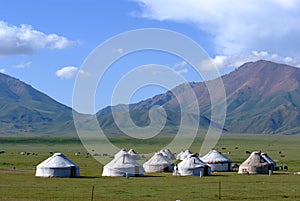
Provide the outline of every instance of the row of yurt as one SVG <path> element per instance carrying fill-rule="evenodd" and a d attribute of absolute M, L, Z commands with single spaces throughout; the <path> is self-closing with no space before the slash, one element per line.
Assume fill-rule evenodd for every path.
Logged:
<path fill-rule="evenodd" d="M 261 152 L 256 151 L 252 153 L 251 154 L 240 166 L 238 172 L 240 174 L 267 174 L 276 169 L 276 163 L 266 154 L 261 153 Z"/>
<path fill-rule="evenodd" d="M 35 176 L 42 177 L 79 177 L 80 175 L 80 170 L 79 166 L 74 163 L 61 153 L 56 153 L 41 163 L 36 167 L 36 172 Z"/>
<path fill-rule="evenodd" d="M 113 160 L 104 166 L 102 176 L 142 176 L 144 175 L 144 171 L 143 167 L 139 163 L 135 161 L 131 155 L 124 149 L 122 149 L 115 155 Z"/>

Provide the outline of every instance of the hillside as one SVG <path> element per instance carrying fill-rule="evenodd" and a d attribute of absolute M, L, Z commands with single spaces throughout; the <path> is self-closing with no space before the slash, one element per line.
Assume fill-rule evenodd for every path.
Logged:
<path fill-rule="evenodd" d="M 222 76 L 227 98 L 227 116 L 224 128 L 230 132 L 247 133 L 265 133 L 272 134 L 276 133 L 291 134 L 300 133 L 300 101 L 300 90 L 299 86 L 300 76 L 300 69 L 295 67 L 266 61 L 259 61 L 255 62 L 250 62 L 243 65 L 234 71 L 226 75 Z M 183 96 L 188 102 L 189 98 L 184 96 L 185 88 L 187 84 L 182 84 L 172 90 L 149 99 L 142 101 L 138 103 L 129 105 L 130 111 L 146 111 L 155 105 L 163 106 L 167 111 L 178 112 L 179 108 L 178 102 L 171 91 L 175 90 Z M 210 119 L 210 99 L 208 91 L 204 82 L 196 83 L 189 83 L 195 92 L 200 109 L 202 112 L 202 118 Z M 111 107 L 107 107 L 98 112 L 99 121 L 111 113 Z M 114 106 L 116 111 L 122 113 L 124 110 L 122 105 Z M 215 82 L 213 79 L 211 82 Z"/>
<path fill-rule="evenodd" d="M 0 135 L 33 134 L 53 134 L 57 135 L 66 134 L 71 134 L 74 130 L 72 119 L 72 109 L 64 105 L 59 103 L 48 96 L 38 91 L 29 85 L 19 80 L 4 74 L 0 73 Z"/>

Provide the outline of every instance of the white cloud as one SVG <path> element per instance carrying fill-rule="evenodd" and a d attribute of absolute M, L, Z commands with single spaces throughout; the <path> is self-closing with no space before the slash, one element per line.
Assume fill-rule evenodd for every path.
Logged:
<path fill-rule="evenodd" d="M 0 68 L 0 73 L 6 73 L 6 70 L 2 68 L 1 70 Z"/>
<path fill-rule="evenodd" d="M 64 67 L 56 71 L 56 76 L 63 79 L 68 79 L 72 78 L 76 76 L 78 71 L 78 68 L 73 66 L 67 66 L 65 67 Z"/>
<path fill-rule="evenodd" d="M 176 73 L 181 74 L 188 73 L 188 69 L 184 68 L 184 69 L 177 70 Z"/>
<path fill-rule="evenodd" d="M 46 34 L 40 31 L 33 29 L 31 25 L 22 24 L 20 27 L 10 25 L 3 21 L 0 21 L 0 56 L 14 55 L 23 54 L 29 54 L 33 53 L 39 49 L 47 48 L 48 49 L 63 49 L 73 44 L 74 42 L 62 36 L 55 34 Z"/>
<path fill-rule="evenodd" d="M 78 74 L 83 77 L 89 77 L 91 74 L 90 73 L 85 71 L 81 69 L 78 71 Z"/>
<path fill-rule="evenodd" d="M 181 74 L 188 73 L 188 69 L 186 68 L 182 68 L 188 65 L 186 61 L 183 60 L 183 61 L 176 63 L 172 66 L 176 73 Z"/>
<path fill-rule="evenodd" d="M 278 63 L 286 64 L 298 67 L 300 67 L 300 60 L 292 58 L 293 57 L 283 57 L 277 54 L 271 54 L 265 51 L 251 51 L 253 52 L 242 54 L 237 54 L 229 56 L 222 55 L 216 56 L 213 60 L 214 65 L 219 69 L 226 68 L 232 68 L 232 67 L 236 68 L 247 62 L 253 61 L 252 62 L 260 60 L 265 60 L 272 61 Z"/>
<path fill-rule="evenodd" d="M 211 1 L 203 0 L 166 0 L 162 1 L 158 0 L 133 0 L 139 3 L 142 10 L 139 15 L 143 17 L 162 21 L 166 20 L 196 25 L 198 28 L 212 37 L 213 44 L 218 55 L 231 55 L 250 52 L 254 50 L 265 51 L 272 53 L 277 53 L 280 55 L 288 55 L 292 57 L 300 57 L 300 36 L 300 11 L 300 1 L 294 0 L 246 0 L 242 1 L 230 0 L 215 0 Z"/>
<path fill-rule="evenodd" d="M 124 53 L 124 49 L 122 48 L 113 48 L 112 51 L 113 53 L 117 53 L 120 54 Z"/>
<path fill-rule="evenodd" d="M 32 62 L 30 61 L 28 62 L 27 62 L 19 64 L 13 66 L 14 68 L 18 68 L 18 69 L 30 67 L 32 64 Z"/>
<path fill-rule="evenodd" d="M 185 61 L 181 61 L 181 62 L 174 64 L 173 67 L 174 69 L 183 67 L 187 65 L 187 62 Z"/>

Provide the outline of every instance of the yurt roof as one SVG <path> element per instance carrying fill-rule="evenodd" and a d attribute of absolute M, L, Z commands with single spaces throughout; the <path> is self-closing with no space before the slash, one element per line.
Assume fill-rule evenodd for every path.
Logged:
<path fill-rule="evenodd" d="M 119 152 L 115 154 L 114 158 L 117 158 L 125 154 L 127 154 L 129 153 L 125 150 L 127 149 L 122 148 Z"/>
<path fill-rule="evenodd" d="M 202 157 L 201 156 L 201 160 L 207 163 L 211 163 L 226 162 L 233 162 L 229 158 L 225 156 L 221 153 L 216 150 L 211 150 L 211 151 L 207 153 L 207 154 Z"/>
<path fill-rule="evenodd" d="M 56 153 L 52 155 L 52 156 L 45 160 L 36 167 L 41 168 L 62 168 L 64 167 L 79 166 L 77 165 L 66 157 L 66 156 L 61 153 Z"/>
<path fill-rule="evenodd" d="M 127 152 L 130 154 L 138 154 L 138 152 L 137 152 L 133 149 L 131 149 Z"/>
<path fill-rule="evenodd" d="M 266 159 L 265 159 L 261 156 L 261 152 L 254 152 L 240 165 L 242 166 L 246 165 L 253 166 L 262 166 L 267 165 L 269 164 Z"/>
<path fill-rule="evenodd" d="M 272 164 L 276 164 L 274 160 L 266 153 L 261 153 L 261 155 L 268 163 Z"/>
<path fill-rule="evenodd" d="M 169 159 L 175 159 L 174 154 L 168 149 L 163 149 L 159 152 L 161 153 Z"/>
<path fill-rule="evenodd" d="M 128 168 L 132 167 L 141 166 L 139 163 L 134 160 L 130 154 L 126 152 L 127 153 L 122 154 L 122 155 L 120 154 L 113 159 L 112 161 L 105 165 L 108 168 L 114 169 L 123 168 Z"/>
<path fill-rule="evenodd" d="M 177 157 L 175 158 L 182 160 L 184 159 L 189 155 L 193 153 L 188 150 L 186 150 L 181 152 L 177 155 Z"/>
<path fill-rule="evenodd" d="M 184 169 L 194 168 L 207 166 L 207 164 L 202 161 L 199 157 L 193 154 L 189 154 L 185 159 L 181 161 L 178 165 L 179 168 Z"/>
<path fill-rule="evenodd" d="M 154 165 L 159 164 L 166 164 L 170 165 L 174 163 L 171 161 L 161 153 L 159 152 L 160 153 L 156 153 L 146 162 L 144 163 L 146 164 L 150 164 Z"/>

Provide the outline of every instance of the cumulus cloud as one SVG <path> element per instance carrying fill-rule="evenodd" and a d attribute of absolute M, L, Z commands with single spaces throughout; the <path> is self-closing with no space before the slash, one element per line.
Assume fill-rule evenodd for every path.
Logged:
<path fill-rule="evenodd" d="M 296 57 L 300 55 L 300 25 L 300 1 L 294 0 L 246 0 L 242 1 L 230 0 L 216 0 L 212 1 L 202 0 L 166 0 L 162 1 L 156 0 L 133 0 L 139 3 L 141 10 L 138 16 L 163 21 L 167 20 L 172 21 L 192 24 L 196 26 L 207 35 L 212 37 L 213 44 L 218 55 L 231 55 L 250 52 L 254 50 L 265 51 L 287 56 Z"/>
<path fill-rule="evenodd" d="M 19 26 L 21 27 L 10 25 L 3 21 L 0 21 L 0 56 L 14 55 L 23 54 L 29 54 L 33 53 L 39 49 L 47 48 L 50 49 L 63 49 L 75 43 L 65 37 L 54 34 L 46 34 L 40 31 L 36 30 L 30 25 L 23 24 Z"/>
<path fill-rule="evenodd" d="M 27 68 L 31 66 L 32 64 L 32 62 L 30 61 L 28 62 L 27 62 L 19 64 L 12 66 L 15 68 L 21 69 L 22 68 Z"/>
<path fill-rule="evenodd" d="M 63 79 L 68 79 L 72 78 L 76 76 L 78 71 L 78 68 L 73 66 L 67 66 L 65 67 L 64 67 L 56 71 L 56 76 Z"/>

